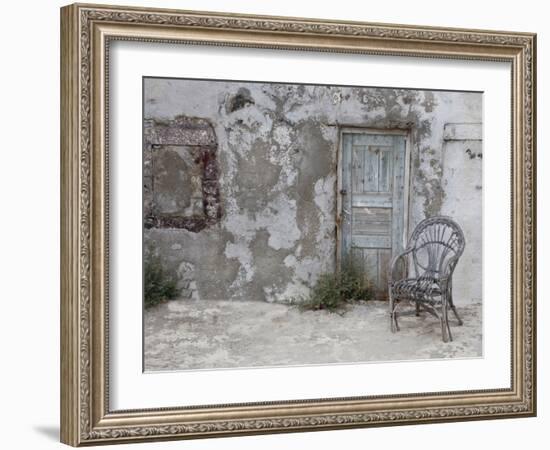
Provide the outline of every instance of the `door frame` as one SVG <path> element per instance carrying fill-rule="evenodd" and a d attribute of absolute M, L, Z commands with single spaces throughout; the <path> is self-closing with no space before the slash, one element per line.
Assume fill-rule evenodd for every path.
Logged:
<path fill-rule="evenodd" d="M 405 137 L 405 156 L 404 193 L 404 218 L 402 242 L 403 248 L 406 248 L 408 237 L 408 231 L 410 211 L 410 204 L 409 197 L 411 177 L 410 175 L 411 167 L 411 137 L 412 133 L 410 128 L 403 129 L 397 128 L 379 128 L 355 126 L 340 126 L 338 137 L 336 174 L 337 178 L 336 187 L 336 267 L 339 272 L 342 258 L 341 250 L 342 232 L 342 206 L 343 204 L 341 191 L 342 189 L 342 180 L 343 136 L 345 134 L 366 134 L 399 135 Z"/>

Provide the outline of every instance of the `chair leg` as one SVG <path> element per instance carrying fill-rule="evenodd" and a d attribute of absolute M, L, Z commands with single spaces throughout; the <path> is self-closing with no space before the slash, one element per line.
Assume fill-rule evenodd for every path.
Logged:
<path fill-rule="evenodd" d="M 442 324 L 442 329 L 444 330 L 444 334 L 443 341 L 446 342 L 451 342 L 454 340 L 453 339 L 448 319 L 448 308 L 446 304 L 444 304 L 442 308 L 442 318 L 441 316 Z"/>
<path fill-rule="evenodd" d="M 396 310 L 397 306 L 391 294 L 391 292 L 389 296 L 390 316 L 390 328 L 392 333 L 394 333 L 399 330 L 399 328 L 397 320 L 397 315 Z"/>
<path fill-rule="evenodd" d="M 461 326 L 463 325 L 463 321 L 462 320 L 458 314 L 458 313 L 455 306 L 453 305 L 451 305 L 451 308 L 458 322 L 458 325 Z"/>
<path fill-rule="evenodd" d="M 416 310 L 415 314 L 417 317 L 420 316 L 420 304 L 417 302 L 415 302 L 415 306 Z"/>
<path fill-rule="evenodd" d="M 450 328 L 449 330 L 448 324 L 442 316 L 440 319 L 440 323 L 442 336 L 442 340 L 444 343 L 448 343 L 450 339 L 451 342 L 453 337 L 449 338 L 450 334 Z"/>
<path fill-rule="evenodd" d="M 452 342 L 453 340 L 453 338 L 448 320 L 446 321 L 447 327 L 447 334 L 448 338 L 447 342 Z"/>
<path fill-rule="evenodd" d="M 390 328 L 392 333 L 394 333 L 400 331 L 400 330 L 397 319 L 397 314 L 395 310 L 392 310 L 390 313 Z"/>
<path fill-rule="evenodd" d="M 450 291 L 449 294 L 449 304 L 458 322 L 458 325 L 461 326 L 463 325 L 463 322 L 458 313 L 454 304 L 452 296 L 452 291 Z"/>

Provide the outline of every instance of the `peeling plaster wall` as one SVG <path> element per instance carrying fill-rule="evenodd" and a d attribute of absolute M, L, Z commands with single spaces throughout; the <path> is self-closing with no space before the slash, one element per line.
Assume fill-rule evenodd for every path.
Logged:
<path fill-rule="evenodd" d="M 479 257 L 481 251 L 472 247 L 481 244 L 481 157 L 476 159 L 477 175 L 471 173 L 472 160 L 466 150 L 474 140 L 481 154 L 480 136 L 470 136 L 447 145 L 444 134 L 447 124 L 471 123 L 480 125 L 482 120 L 482 94 L 470 93 L 392 89 L 146 78 L 145 82 L 144 115 L 146 123 L 173 121 L 177 117 L 199 118 L 210 124 L 215 133 L 220 209 L 219 218 L 198 231 L 182 228 L 154 227 L 144 230 L 145 248 L 156 248 L 170 269 L 177 272 L 186 296 L 201 299 L 261 300 L 288 302 L 306 293 L 321 272 L 334 270 L 336 249 L 336 197 L 338 141 L 340 126 L 408 129 L 411 147 L 408 234 L 424 217 L 451 213 L 467 232 L 467 249 Z M 469 255 L 466 269 L 454 280 L 455 286 L 463 285 L 457 303 L 479 298 L 481 294 L 481 258 Z M 445 161 L 452 161 L 454 171 L 445 170 Z M 474 182 L 480 188 L 473 191 L 465 184 Z M 469 208 L 471 213 L 462 218 L 459 212 Z"/>

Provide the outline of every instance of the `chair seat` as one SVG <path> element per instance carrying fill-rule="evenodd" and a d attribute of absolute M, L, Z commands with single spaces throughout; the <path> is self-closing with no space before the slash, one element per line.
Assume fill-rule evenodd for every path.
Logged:
<path fill-rule="evenodd" d="M 430 303 L 437 303 L 441 301 L 441 291 L 439 283 L 439 280 L 433 277 L 428 277 L 415 278 L 407 278 L 398 280 L 392 283 L 392 292 L 395 300 L 405 300 L 405 299 L 425 302 Z"/>

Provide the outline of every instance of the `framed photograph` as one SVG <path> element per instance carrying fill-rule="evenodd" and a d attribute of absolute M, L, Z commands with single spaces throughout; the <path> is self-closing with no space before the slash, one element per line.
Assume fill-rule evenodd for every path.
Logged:
<path fill-rule="evenodd" d="M 69 445 L 83 445 L 532 416 L 536 414 L 535 263 L 536 258 L 535 163 L 536 35 L 529 33 L 476 30 L 75 4 L 61 8 L 61 206 L 61 441 Z"/>

